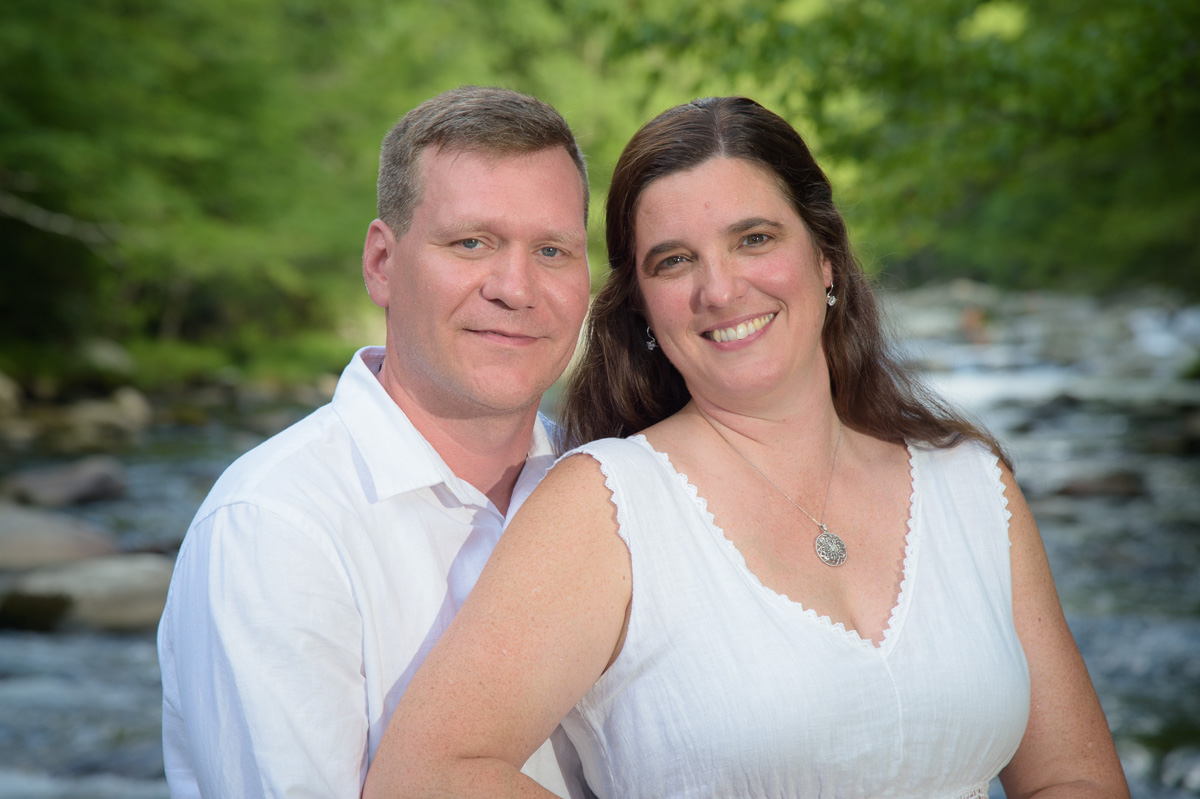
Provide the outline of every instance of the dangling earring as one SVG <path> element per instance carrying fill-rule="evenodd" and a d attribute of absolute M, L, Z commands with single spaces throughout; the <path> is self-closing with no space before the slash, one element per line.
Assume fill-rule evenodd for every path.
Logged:
<path fill-rule="evenodd" d="M 646 346 L 647 350 L 652 351 L 658 347 L 658 344 L 649 326 L 647 326 L 646 331 L 647 337 Z"/>
<path fill-rule="evenodd" d="M 826 300 L 827 306 L 831 307 L 835 305 L 837 301 L 837 297 L 833 292 L 833 286 L 831 285 L 826 288 Z"/>

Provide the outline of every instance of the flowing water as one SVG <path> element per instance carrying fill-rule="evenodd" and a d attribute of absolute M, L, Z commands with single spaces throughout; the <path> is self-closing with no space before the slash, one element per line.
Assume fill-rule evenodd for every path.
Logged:
<path fill-rule="evenodd" d="M 1176 378 L 1179 342 L 1189 343 L 1194 318 L 1196 351 L 1200 351 L 1200 314 L 1167 316 L 1143 309 L 1113 311 L 1086 301 L 1071 300 L 1010 314 L 1002 335 L 974 341 L 962 318 L 963 303 L 927 299 L 899 308 L 908 355 L 927 369 L 933 386 L 986 423 L 1012 451 L 1020 483 L 1038 519 L 1064 607 L 1108 717 L 1135 797 L 1170 799 L 1200 796 L 1200 448 L 1200 386 Z M 153 635 L 47 634 L 0 631 L 0 798 L 165 797 L 160 742 L 160 689 Z M 263 438 L 228 421 L 190 427 L 160 426 L 135 449 L 121 455 L 130 481 L 125 498 L 81 507 L 76 513 L 114 531 L 125 548 L 174 552 L 192 514 L 219 473 L 237 455 Z M 1050 328 L 1073 331 L 1071 357 L 1054 357 Z M 1118 343 L 1094 333 L 1098 318 L 1119 315 Z M 1139 347 L 1144 362 L 1129 370 L 1129 342 Z"/>

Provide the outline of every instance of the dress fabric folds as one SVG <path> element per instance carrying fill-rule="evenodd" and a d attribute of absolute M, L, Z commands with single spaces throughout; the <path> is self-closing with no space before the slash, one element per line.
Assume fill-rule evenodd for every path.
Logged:
<path fill-rule="evenodd" d="M 632 562 L 632 605 L 622 654 L 562 722 L 579 753 L 590 788 L 602 799 L 649 797 L 916 797 L 944 799 L 986 798 L 989 781 L 1010 761 L 1023 735 L 1029 712 L 1029 670 L 1013 624 L 1007 509 L 996 456 L 973 442 L 942 450 L 909 445 L 912 495 L 901 590 L 879 646 L 762 585 L 714 521 L 702 496 L 644 437 L 599 440 L 575 449 L 599 460 Z"/>

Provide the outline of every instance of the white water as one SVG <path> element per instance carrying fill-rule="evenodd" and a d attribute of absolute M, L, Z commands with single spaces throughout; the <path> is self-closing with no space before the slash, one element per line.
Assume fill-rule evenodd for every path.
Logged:
<path fill-rule="evenodd" d="M 1064 606 L 1107 714 L 1135 797 L 1165 799 L 1200 795 L 1200 456 L 1169 453 L 1179 413 L 1200 411 L 1200 385 L 1172 379 L 1180 364 L 1200 350 L 1200 312 L 1165 313 L 1155 307 L 1113 310 L 1077 298 L 1022 298 L 1015 312 L 1005 298 L 990 305 L 992 314 L 1009 316 L 989 328 L 990 341 L 971 344 L 960 335 L 961 297 L 906 300 L 899 327 L 908 331 L 906 350 L 928 367 L 931 385 L 990 426 L 1012 451 L 1023 489 L 1038 517 Z M 152 633 L 128 637 L 0 631 L 0 799 L 165 798 L 159 737 L 159 680 Z M 229 426 L 159 431 L 140 450 L 123 456 L 130 474 L 127 498 L 82 508 L 78 513 L 113 530 L 128 548 L 174 548 L 208 488 L 227 463 L 259 439 Z M 1109 496 L 1065 497 L 1056 492 L 1070 480 L 1120 470 L 1136 473 L 1145 482 L 1145 494 L 1125 499 Z"/>

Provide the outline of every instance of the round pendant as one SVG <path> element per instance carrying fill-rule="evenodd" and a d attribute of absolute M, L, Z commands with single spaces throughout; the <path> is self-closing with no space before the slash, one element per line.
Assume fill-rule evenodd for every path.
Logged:
<path fill-rule="evenodd" d="M 815 541 L 815 550 L 821 561 L 830 566 L 834 567 L 842 565 L 845 561 L 847 556 L 847 549 L 845 543 L 836 534 L 825 531 L 818 535 Z"/>

